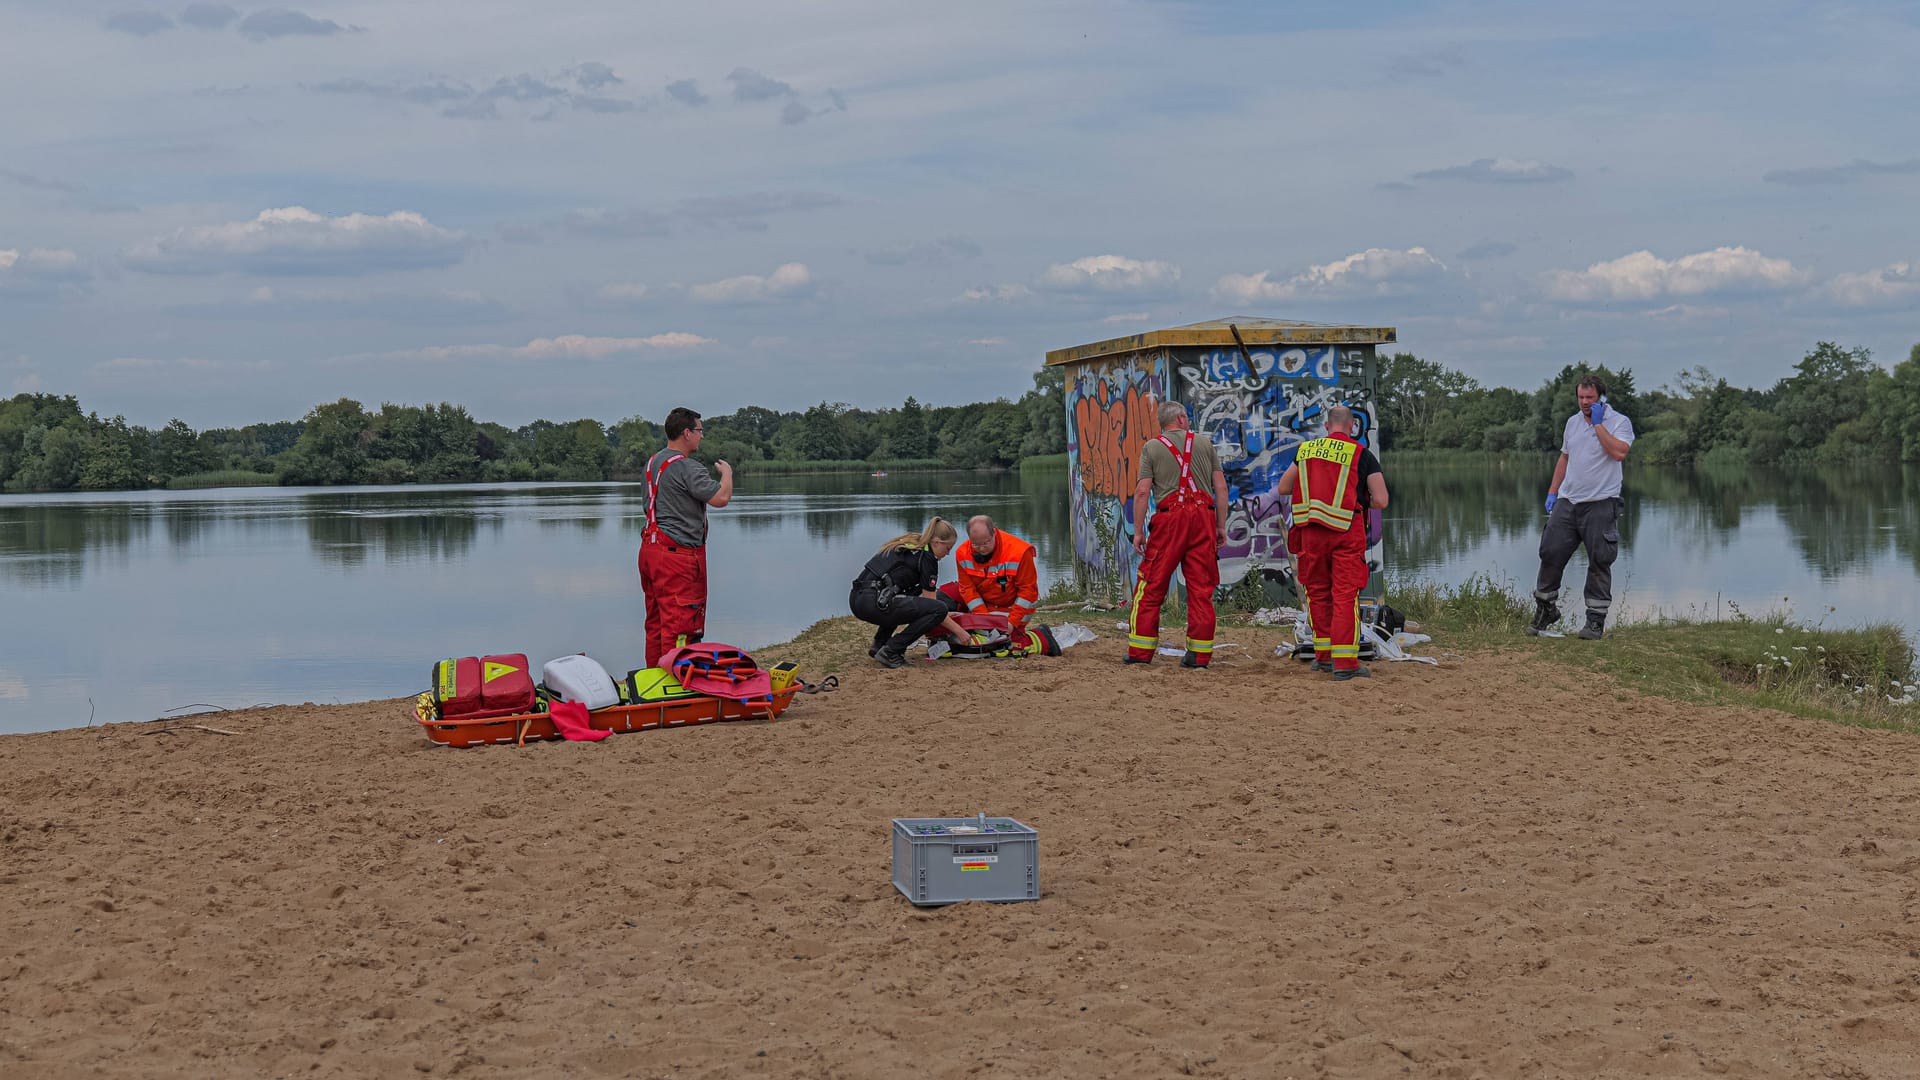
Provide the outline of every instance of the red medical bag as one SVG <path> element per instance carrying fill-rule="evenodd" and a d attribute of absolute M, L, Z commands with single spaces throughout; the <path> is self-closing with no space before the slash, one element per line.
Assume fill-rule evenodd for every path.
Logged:
<path fill-rule="evenodd" d="M 461 719 L 511 715 L 532 711 L 535 704 L 535 686 L 525 654 L 508 654 L 492 656 L 446 659 L 435 664 L 432 671 L 432 692 L 442 719 Z"/>

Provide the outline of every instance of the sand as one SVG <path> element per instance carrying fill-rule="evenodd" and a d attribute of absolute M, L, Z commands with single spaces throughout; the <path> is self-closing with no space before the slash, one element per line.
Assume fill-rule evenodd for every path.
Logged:
<path fill-rule="evenodd" d="M 0 1077 L 963 1077 L 1614 1077 L 1915 1077 L 1920 1064 L 1920 739 L 1772 715 L 1641 698 L 1601 677 L 1513 658 L 1378 666 L 1373 681 L 1341 685 L 1266 656 L 1277 634 L 1236 629 L 1216 671 L 1120 667 L 1114 633 L 1052 661 L 938 662 L 895 673 L 849 661 L 839 693 L 802 698 L 782 720 L 620 735 L 599 744 L 449 750 L 425 742 L 402 700 L 226 713 L 200 721 L 238 734 L 132 725 L 0 738 Z M 1039 829 L 1043 900 L 916 910 L 890 884 L 889 818 L 984 811 Z M 815 666 L 859 636 L 840 631 L 797 653 Z"/>

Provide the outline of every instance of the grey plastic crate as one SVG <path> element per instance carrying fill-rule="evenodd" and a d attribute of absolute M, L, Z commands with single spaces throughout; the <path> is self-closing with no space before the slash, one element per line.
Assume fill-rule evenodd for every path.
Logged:
<path fill-rule="evenodd" d="M 990 818 L 982 814 L 969 818 L 925 818 L 893 819 L 893 883 L 913 904 L 927 906 L 967 901 L 1013 902 L 1039 899 L 1038 832 L 1010 818 Z"/>

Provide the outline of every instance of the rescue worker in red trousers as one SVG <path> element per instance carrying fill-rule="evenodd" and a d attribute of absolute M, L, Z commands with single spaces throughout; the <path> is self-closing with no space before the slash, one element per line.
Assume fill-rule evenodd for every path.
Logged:
<path fill-rule="evenodd" d="M 1328 409 L 1326 436 L 1300 444 L 1294 461 L 1280 478 L 1279 491 L 1292 493 L 1292 520 L 1287 547 L 1296 559 L 1296 577 L 1307 594 L 1308 610 L 1315 637 L 1313 671 L 1332 671 L 1336 682 L 1371 676 L 1370 669 L 1359 665 L 1359 594 L 1367 582 L 1365 511 L 1386 508 L 1389 497 L 1377 458 L 1353 437 L 1354 415 L 1348 406 L 1338 405 Z"/>
<path fill-rule="evenodd" d="M 1039 599 L 1035 550 L 1031 543 L 997 528 L 990 515 L 975 515 L 967 525 L 968 542 L 953 549 L 958 579 L 940 588 L 954 609 L 971 614 L 1005 614 L 1013 633 L 1018 634 L 1036 610 Z"/>
<path fill-rule="evenodd" d="M 670 649 L 700 641 L 703 637 L 707 598 L 707 508 L 727 506 L 734 488 L 731 466 L 725 461 L 716 462 L 717 482 L 694 457 L 704 434 L 700 414 L 681 406 L 670 411 L 664 424 L 668 445 L 650 458 L 646 467 L 646 524 L 638 556 L 638 568 L 645 597 L 646 665 L 653 668 Z"/>
<path fill-rule="evenodd" d="M 1127 664 L 1150 663 L 1158 647 L 1160 611 L 1176 568 L 1184 571 L 1187 590 L 1187 649 L 1179 665 L 1192 669 L 1210 665 L 1215 625 L 1214 592 L 1219 583 L 1218 548 L 1224 541 L 1227 504 L 1226 481 L 1209 438 L 1193 433 L 1186 408 L 1178 402 L 1161 402 L 1156 411 L 1162 434 L 1143 445 L 1139 461 L 1139 481 L 1134 496 L 1135 548 L 1142 556 L 1129 622 Z M 1149 526 L 1146 509 L 1150 495 L 1157 509 Z"/>

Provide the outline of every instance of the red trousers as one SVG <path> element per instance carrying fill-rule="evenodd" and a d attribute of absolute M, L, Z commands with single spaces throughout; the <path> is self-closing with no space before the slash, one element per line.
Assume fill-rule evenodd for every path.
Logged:
<path fill-rule="evenodd" d="M 687 548 L 662 533 L 649 533 L 643 540 L 638 557 L 638 569 L 645 598 L 646 664 L 650 667 L 657 666 L 661 656 L 675 647 L 700 641 L 704 633 L 704 621 L 707 598 L 706 548 Z"/>
<path fill-rule="evenodd" d="M 1195 502 L 1163 508 L 1153 515 L 1131 609 L 1128 657 L 1137 660 L 1151 660 L 1157 650 L 1160 613 L 1176 569 L 1183 569 L 1187 588 L 1187 648 L 1200 666 L 1210 664 L 1216 620 L 1213 594 L 1219 583 L 1215 512 Z"/>
<path fill-rule="evenodd" d="M 1338 531 L 1313 524 L 1294 527 L 1291 547 L 1295 548 L 1297 579 L 1307 594 L 1308 610 L 1314 634 L 1315 658 L 1321 661 L 1331 660 L 1336 670 L 1359 668 L 1358 597 L 1370 577 L 1365 557 L 1366 543 L 1364 528 L 1357 519 L 1354 528 Z"/>

